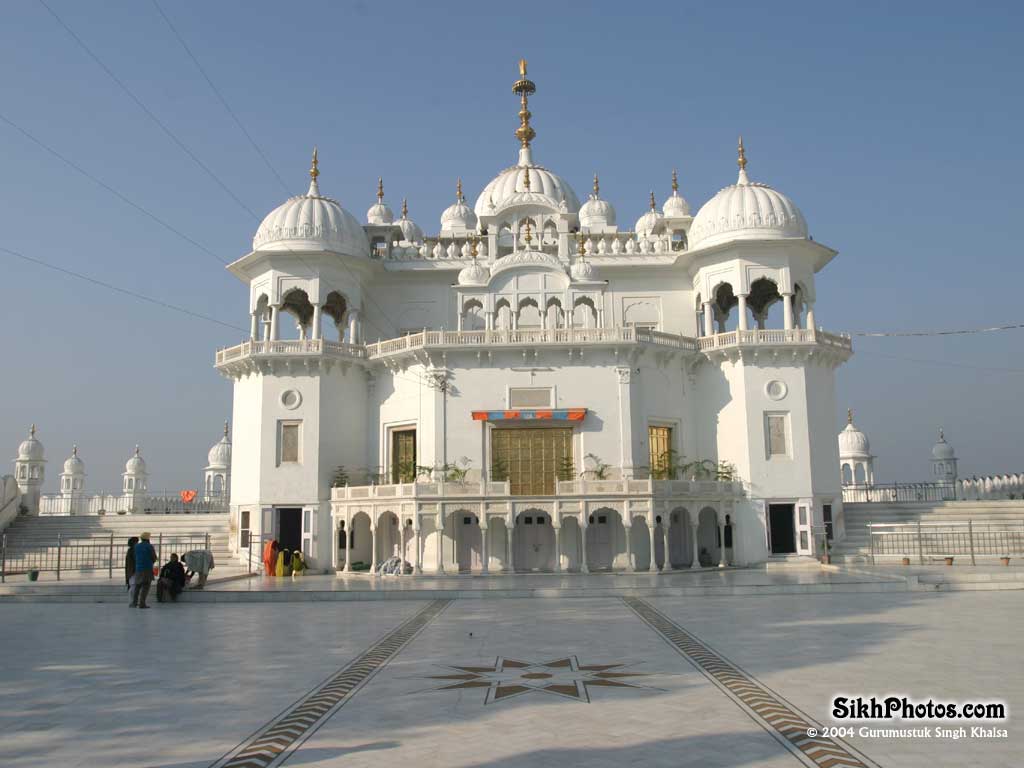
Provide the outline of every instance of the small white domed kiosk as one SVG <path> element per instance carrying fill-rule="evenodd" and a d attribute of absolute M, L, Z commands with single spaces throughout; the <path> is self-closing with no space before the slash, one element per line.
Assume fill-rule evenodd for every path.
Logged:
<path fill-rule="evenodd" d="M 848 410 L 846 427 L 839 433 L 838 440 L 842 485 L 856 487 L 870 486 L 874 484 L 873 463 L 874 458 L 870 452 L 870 446 L 866 434 L 854 425 L 852 410 Z"/>

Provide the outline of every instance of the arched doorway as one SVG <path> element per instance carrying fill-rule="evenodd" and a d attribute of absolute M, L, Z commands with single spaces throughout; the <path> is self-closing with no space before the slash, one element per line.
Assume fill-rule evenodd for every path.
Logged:
<path fill-rule="evenodd" d="M 561 518 L 560 548 L 561 570 L 566 571 L 579 571 L 581 566 L 581 533 L 578 520 L 573 516 L 566 516 Z"/>
<path fill-rule="evenodd" d="M 618 512 L 609 508 L 600 508 L 591 513 L 588 518 L 587 543 L 587 562 L 589 570 L 611 570 L 615 567 L 617 556 L 624 552 L 624 529 Z"/>
<path fill-rule="evenodd" d="M 637 571 L 646 571 L 650 569 L 651 561 L 650 535 L 648 526 L 645 518 L 641 516 L 635 516 L 632 521 L 631 534 L 633 564 Z"/>
<path fill-rule="evenodd" d="M 699 523 L 698 530 L 698 547 L 699 565 L 706 567 L 711 567 L 717 564 L 720 560 L 719 544 L 718 540 L 719 534 L 717 522 L 717 513 L 713 508 L 705 507 L 700 512 L 698 518 Z"/>
<path fill-rule="evenodd" d="M 693 552 L 691 538 L 692 534 L 689 513 L 687 509 L 680 507 L 673 510 L 670 514 L 669 543 L 669 561 L 672 567 L 688 567 L 692 564 Z"/>
<path fill-rule="evenodd" d="M 354 515 L 351 520 L 352 529 L 348 534 L 351 538 L 349 545 L 350 556 L 353 564 L 370 564 L 372 559 L 372 542 L 370 518 L 366 513 L 360 512 Z M 344 551 L 345 543 L 342 530 L 339 534 L 339 544 L 342 550 L 342 555 L 339 559 L 339 563 L 344 560 Z"/>
<path fill-rule="evenodd" d="M 400 555 L 400 534 L 399 519 L 394 512 L 387 511 L 379 514 L 376 533 L 377 561 L 379 565 L 389 559 Z"/>
<path fill-rule="evenodd" d="M 555 538 L 550 515 L 539 509 L 529 509 L 518 513 L 516 520 L 514 561 L 517 571 L 549 571 L 554 569 L 555 545 Z"/>
<path fill-rule="evenodd" d="M 482 533 L 477 516 L 469 511 L 459 510 L 453 514 L 457 540 L 457 565 L 460 572 L 470 572 L 482 569 Z"/>

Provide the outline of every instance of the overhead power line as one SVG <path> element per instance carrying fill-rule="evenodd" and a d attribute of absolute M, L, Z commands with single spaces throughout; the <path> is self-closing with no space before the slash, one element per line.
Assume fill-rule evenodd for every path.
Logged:
<path fill-rule="evenodd" d="M 865 337 L 928 337 L 962 335 L 966 335 L 1024 329 L 1024 322 L 1011 324 L 967 329 L 937 330 L 907 331 L 881 331 L 875 332 L 859 331 L 849 332 L 850 336 Z"/>

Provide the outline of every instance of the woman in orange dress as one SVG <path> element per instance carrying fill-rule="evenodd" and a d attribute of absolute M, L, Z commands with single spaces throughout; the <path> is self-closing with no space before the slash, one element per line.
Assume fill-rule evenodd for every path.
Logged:
<path fill-rule="evenodd" d="M 275 575 L 275 571 L 278 552 L 278 542 L 273 539 L 268 541 L 265 545 L 263 553 L 263 561 L 266 575 L 271 576 Z"/>

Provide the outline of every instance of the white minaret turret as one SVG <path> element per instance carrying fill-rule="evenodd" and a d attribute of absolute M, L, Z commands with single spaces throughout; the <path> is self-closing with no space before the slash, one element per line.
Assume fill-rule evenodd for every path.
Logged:
<path fill-rule="evenodd" d="M 66 512 L 70 514 L 76 514 L 85 511 L 78 508 L 84 496 L 85 470 L 84 463 L 78 455 L 78 449 L 76 444 L 73 448 L 72 454 L 64 463 L 62 472 L 59 477 L 60 496 Z"/>
<path fill-rule="evenodd" d="M 148 474 L 146 464 L 140 454 L 140 447 L 136 444 L 133 456 L 126 463 L 123 475 L 123 496 L 131 499 L 130 510 L 135 511 L 136 506 L 135 502 L 140 501 L 146 495 L 148 488 Z"/>
<path fill-rule="evenodd" d="M 28 508 L 29 514 L 38 514 L 41 489 L 45 473 L 44 447 L 36 437 L 36 426 L 32 424 L 29 433 L 29 437 L 20 444 L 17 457 L 14 461 L 15 467 L 15 478 L 22 497 L 22 503 Z"/>
<path fill-rule="evenodd" d="M 229 422 L 225 421 L 223 436 L 219 442 L 212 446 L 208 454 L 208 463 L 204 471 L 204 501 L 228 501 L 229 495 L 231 468 L 231 443 L 229 435 Z"/>
<path fill-rule="evenodd" d="M 870 446 L 867 436 L 853 424 L 853 418 L 852 409 L 848 409 L 846 427 L 839 433 L 838 440 L 841 475 L 841 481 L 843 486 L 861 487 L 874 485 L 873 461 L 874 457 L 870 452 Z"/>
<path fill-rule="evenodd" d="M 957 460 L 953 447 L 945 441 L 944 432 L 940 427 L 938 442 L 933 446 L 931 462 L 933 478 L 939 482 L 955 482 L 958 476 Z"/>

